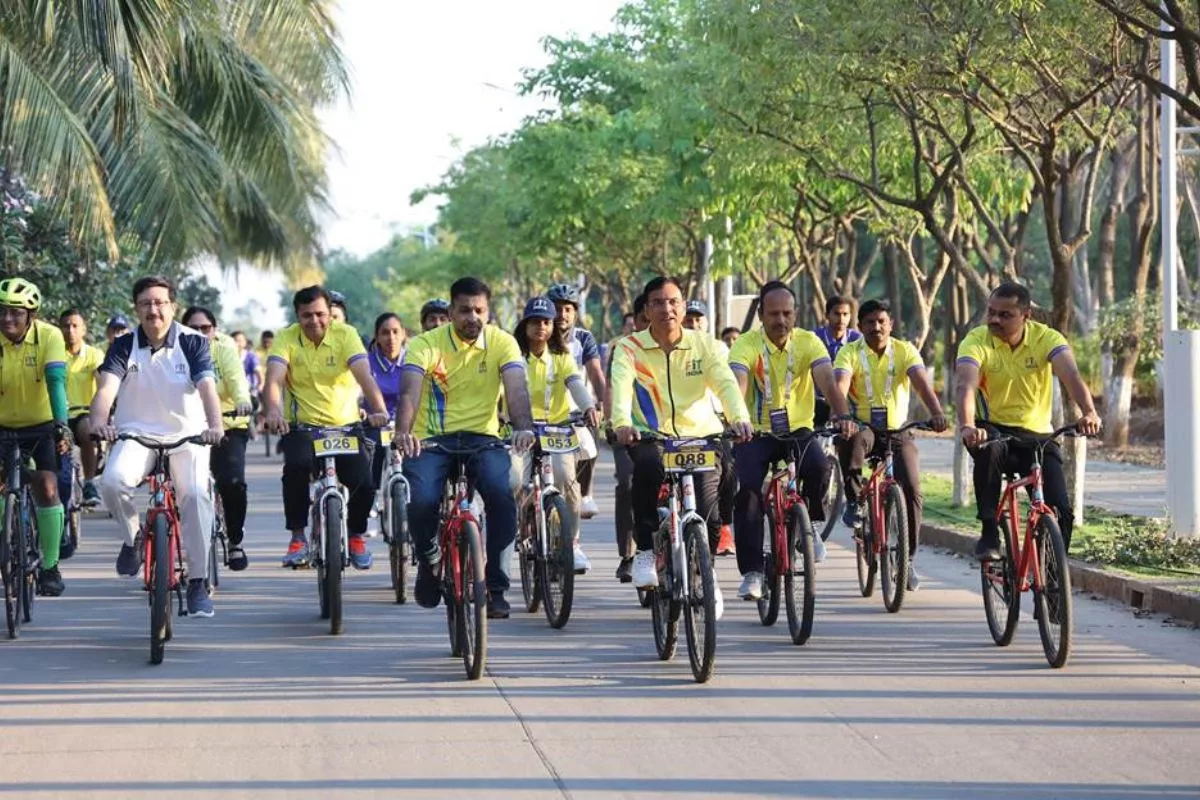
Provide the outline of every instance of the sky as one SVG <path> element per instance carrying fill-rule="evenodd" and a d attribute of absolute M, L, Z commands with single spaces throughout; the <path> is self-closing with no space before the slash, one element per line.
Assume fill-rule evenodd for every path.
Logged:
<path fill-rule="evenodd" d="M 546 103 L 542 99 L 518 97 L 515 89 L 525 69 L 547 63 L 540 41 L 547 36 L 588 35 L 609 31 L 620 0 L 444 0 L 429 3 L 412 0 L 341 0 L 338 18 L 352 81 L 351 98 L 322 113 L 326 131 L 338 145 L 328 164 L 333 212 L 322 224 L 325 249 L 341 248 L 361 257 L 386 244 L 394 231 L 436 222 L 437 204 L 432 198 L 416 208 L 409 204 L 411 192 L 436 183 L 460 154 L 512 129 Z M 265 324 L 280 325 L 284 315 L 273 306 L 282 282 L 278 277 L 247 267 L 224 277 L 212 266 L 206 273 L 224 291 L 223 302 L 228 312 L 241 305 L 243 295 L 263 299 L 271 309 Z"/>

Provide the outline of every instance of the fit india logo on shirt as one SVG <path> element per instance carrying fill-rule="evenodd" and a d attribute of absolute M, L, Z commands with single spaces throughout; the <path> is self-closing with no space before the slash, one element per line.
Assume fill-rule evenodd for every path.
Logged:
<path fill-rule="evenodd" d="M 27 355 L 25 358 L 25 366 L 27 367 L 36 368 L 37 364 L 37 360 L 36 355 Z"/>
<path fill-rule="evenodd" d="M 1025 360 L 1025 367 L 1028 369 L 1036 369 L 1036 359 L 1032 356 L 1027 356 Z"/>
<path fill-rule="evenodd" d="M 480 360 L 477 368 L 477 372 L 481 375 L 487 373 L 487 365 L 485 360 Z"/>
<path fill-rule="evenodd" d="M 688 361 L 685 371 L 686 376 L 691 377 L 702 375 L 702 359 L 695 358 Z"/>
<path fill-rule="evenodd" d="M 336 359 L 334 355 L 328 355 L 324 364 L 329 367 L 332 367 L 336 366 Z"/>

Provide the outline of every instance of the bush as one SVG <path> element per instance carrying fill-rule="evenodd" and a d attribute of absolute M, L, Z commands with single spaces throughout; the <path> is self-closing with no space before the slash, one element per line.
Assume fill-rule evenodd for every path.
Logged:
<path fill-rule="evenodd" d="M 1166 522 L 1161 520 L 1129 517 L 1113 517 L 1109 523 L 1112 529 L 1111 534 L 1101 537 L 1090 537 L 1080 550 L 1080 556 L 1088 562 L 1105 565 L 1175 570 L 1200 570 L 1200 538 L 1176 538 L 1169 536 Z"/>

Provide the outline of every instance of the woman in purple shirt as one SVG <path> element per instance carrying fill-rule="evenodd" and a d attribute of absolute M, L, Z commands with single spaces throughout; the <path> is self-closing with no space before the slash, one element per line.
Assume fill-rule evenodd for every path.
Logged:
<path fill-rule="evenodd" d="M 405 352 L 406 334 L 398 316 L 390 311 L 377 316 L 374 329 L 374 337 L 368 349 L 368 359 L 372 374 L 383 396 L 388 414 L 394 419 L 400 391 L 401 368 Z M 385 448 L 377 446 L 374 453 L 373 472 L 376 490 L 379 486 L 386 454 Z M 377 431 L 375 437 L 378 444 Z"/>

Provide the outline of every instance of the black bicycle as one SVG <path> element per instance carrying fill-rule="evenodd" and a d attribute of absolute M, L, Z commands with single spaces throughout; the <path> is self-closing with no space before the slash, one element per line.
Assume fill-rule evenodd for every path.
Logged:
<path fill-rule="evenodd" d="M 0 578 L 3 582 L 6 623 L 9 639 L 18 638 L 21 624 L 32 622 L 31 612 L 36 592 L 36 581 L 41 559 L 37 534 L 34 522 L 35 508 L 31 485 L 32 471 L 22 458 L 21 445 L 32 443 L 45 436 L 53 436 L 53 427 L 49 425 L 18 431 L 10 430 L 0 431 L 0 446 L 5 480 L 3 527 L 0 531 Z"/>

